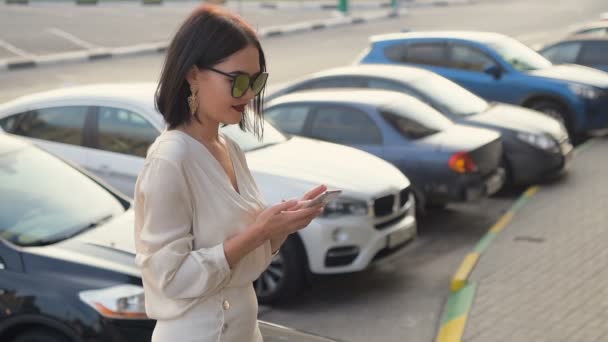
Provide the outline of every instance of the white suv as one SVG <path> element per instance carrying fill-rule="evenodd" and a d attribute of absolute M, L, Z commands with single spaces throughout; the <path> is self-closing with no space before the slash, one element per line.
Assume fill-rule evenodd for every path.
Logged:
<path fill-rule="evenodd" d="M 343 190 L 341 196 L 327 205 L 325 213 L 297 234 L 291 235 L 269 267 L 256 282 L 255 287 L 260 303 L 272 303 L 294 294 L 304 284 L 308 273 L 327 274 L 361 271 L 372 263 L 401 249 L 416 236 L 415 204 L 408 179 L 392 165 L 370 154 L 348 147 L 302 138 L 285 136 L 266 122 L 263 141 L 240 130 L 237 125 L 224 127 L 223 131 L 239 144 L 246 154 L 249 166 L 264 198 L 269 205 L 285 199 L 301 197 L 304 192 L 319 184 Z M 153 106 L 155 84 L 108 84 L 73 87 L 25 96 L 0 106 L 0 127 L 6 132 L 26 137 L 44 149 L 88 169 L 125 194 L 132 195 L 135 180 L 142 167 L 147 148 L 165 127 L 163 119 Z"/>

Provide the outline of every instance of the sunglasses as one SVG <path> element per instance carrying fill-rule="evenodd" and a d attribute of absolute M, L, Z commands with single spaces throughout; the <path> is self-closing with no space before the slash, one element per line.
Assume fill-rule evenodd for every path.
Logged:
<path fill-rule="evenodd" d="M 256 97 L 265 87 L 268 76 L 268 72 L 260 72 L 259 74 L 251 76 L 245 73 L 239 72 L 232 73 L 228 73 L 209 67 L 205 69 L 215 72 L 228 77 L 231 79 L 232 86 L 231 93 L 232 97 L 237 98 L 243 97 L 250 87 L 252 91 Z"/>

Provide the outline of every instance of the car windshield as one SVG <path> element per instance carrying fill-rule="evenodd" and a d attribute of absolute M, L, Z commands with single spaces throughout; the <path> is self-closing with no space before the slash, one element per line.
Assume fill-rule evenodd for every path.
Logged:
<path fill-rule="evenodd" d="M 0 237 L 21 246 L 44 245 L 60 241 L 78 234 L 125 211 L 120 201 L 108 191 L 79 171 L 57 158 L 32 146 L 27 146 L 0 155 Z"/>
<path fill-rule="evenodd" d="M 506 37 L 502 39 L 489 42 L 489 44 L 503 59 L 516 69 L 520 71 L 527 71 L 543 69 L 552 66 L 552 63 L 544 57 L 532 49 L 520 42 L 514 39 Z"/>
<path fill-rule="evenodd" d="M 267 121 L 265 121 L 264 126 L 263 137 L 260 141 L 253 133 L 242 131 L 238 125 L 230 125 L 222 128 L 222 132 L 236 142 L 242 150 L 246 152 L 259 149 L 284 142 L 289 139 L 285 135 L 278 130 Z"/>
<path fill-rule="evenodd" d="M 423 78 L 412 83 L 411 86 L 428 99 L 429 99 L 432 105 L 441 111 L 460 116 L 468 116 L 480 113 L 484 111 L 488 108 L 488 103 L 481 98 L 453 82 L 445 78 L 433 75 L 433 76 Z"/>

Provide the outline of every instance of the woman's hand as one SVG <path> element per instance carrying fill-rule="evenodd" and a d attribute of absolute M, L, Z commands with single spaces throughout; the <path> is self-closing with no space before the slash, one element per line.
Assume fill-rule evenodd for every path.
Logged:
<path fill-rule="evenodd" d="M 260 230 L 267 239 L 275 239 L 284 240 L 285 237 L 309 225 L 311 221 L 322 213 L 323 208 L 322 204 L 307 208 L 299 208 L 301 201 L 291 200 L 270 207 L 261 212 L 257 217 L 255 223 L 253 224 L 254 228 Z M 308 192 L 302 199 L 307 200 L 314 197 L 324 191 L 324 186 L 320 186 Z"/>

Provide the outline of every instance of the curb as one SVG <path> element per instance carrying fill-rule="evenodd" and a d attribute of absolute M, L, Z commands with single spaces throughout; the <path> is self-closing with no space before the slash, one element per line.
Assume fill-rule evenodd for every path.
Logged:
<path fill-rule="evenodd" d="M 477 286 L 474 282 L 467 285 L 458 291 L 452 292 L 449 298 L 441 320 L 441 327 L 437 338 L 437 342 L 458 342 L 463 334 L 468 316 L 468 314 L 473 302 Z"/>
<path fill-rule="evenodd" d="M 101 48 L 82 51 L 68 52 L 48 55 L 29 59 L 25 58 L 21 59 L 8 59 L 0 60 L 0 72 L 38 67 L 40 66 L 73 62 L 91 61 L 95 60 L 152 53 L 161 53 L 166 51 L 170 42 L 166 41 L 164 42 L 140 44 L 114 48 Z M 317 31 L 325 29 L 343 26 L 360 24 L 377 20 L 395 18 L 407 14 L 407 10 L 403 9 L 397 11 L 391 10 L 382 13 L 376 14 L 356 16 L 344 16 L 322 20 L 299 23 L 281 26 L 273 26 L 260 29 L 258 35 L 259 38 L 268 38 L 293 34 L 311 31 Z"/>
<path fill-rule="evenodd" d="M 467 255 L 452 278 L 450 284 L 450 294 L 443 313 L 439 331 L 436 342 L 460 342 L 464 334 L 464 330 L 470 309 L 472 306 L 475 292 L 477 287 L 477 283 L 468 281 L 470 276 L 481 256 L 485 252 L 501 231 L 505 229 L 512 220 L 517 212 L 523 208 L 540 189 L 540 186 L 530 186 L 511 207 L 488 231 L 480 240 L 475 247 L 472 252 Z M 594 143 L 595 139 L 590 139 L 574 149 L 574 158 L 587 149 Z"/>
<path fill-rule="evenodd" d="M 516 212 L 520 210 L 538 191 L 541 188 L 538 186 L 532 186 L 525 191 L 520 197 L 511 207 L 488 231 L 479 241 L 471 253 L 467 254 L 457 271 L 452 278 L 450 284 L 451 292 L 456 292 L 460 290 L 468 284 L 468 279 L 482 254 L 494 240 L 497 236 L 512 220 Z"/>

